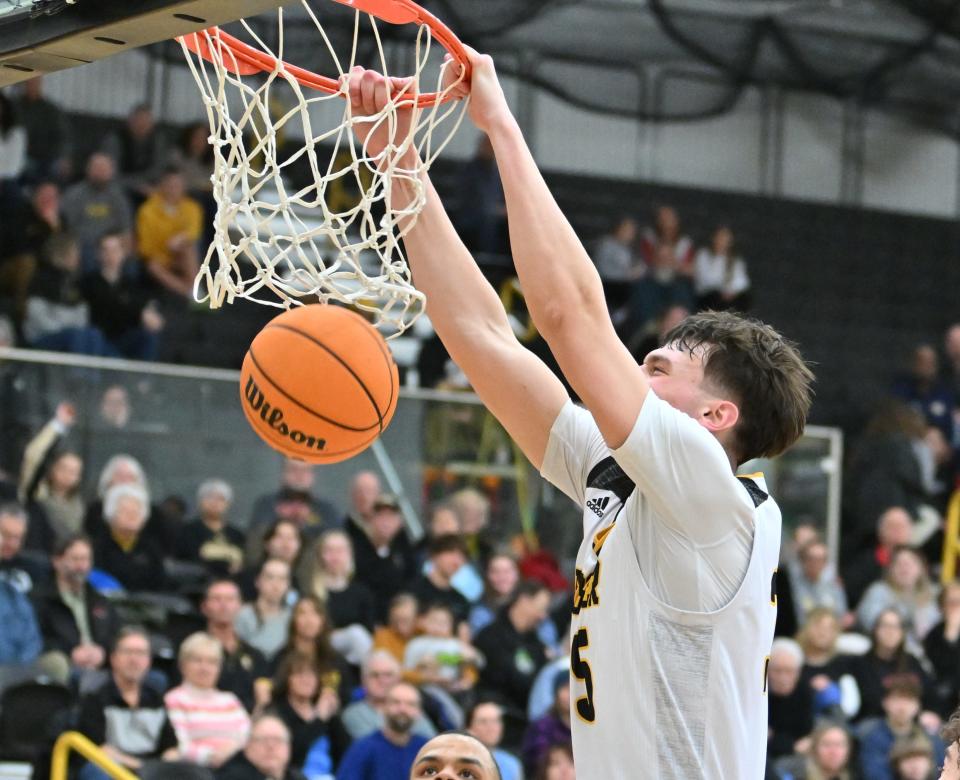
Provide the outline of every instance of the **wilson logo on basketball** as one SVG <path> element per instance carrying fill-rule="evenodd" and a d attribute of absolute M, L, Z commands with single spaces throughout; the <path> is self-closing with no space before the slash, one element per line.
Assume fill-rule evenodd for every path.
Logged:
<path fill-rule="evenodd" d="M 244 392 L 245 401 L 254 413 L 258 413 L 261 419 L 281 435 L 287 437 L 296 444 L 323 451 L 327 440 L 306 434 L 299 430 L 291 430 L 284 420 L 284 412 L 279 408 L 266 401 L 264 394 L 260 389 L 252 377 L 248 377 Z"/>

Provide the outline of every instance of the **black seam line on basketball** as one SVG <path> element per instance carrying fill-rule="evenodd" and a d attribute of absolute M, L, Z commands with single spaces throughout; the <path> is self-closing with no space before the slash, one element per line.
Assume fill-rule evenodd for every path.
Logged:
<path fill-rule="evenodd" d="M 321 420 L 335 426 L 349 431 L 363 433 L 368 431 L 377 426 L 358 427 L 350 426 L 332 419 L 317 412 L 296 399 L 289 394 L 274 381 L 262 368 L 257 359 L 251 347 L 249 354 L 254 365 L 262 375 L 278 392 L 300 408 Z"/>
<path fill-rule="evenodd" d="M 351 367 L 336 353 L 320 341 L 311 335 L 291 326 L 283 324 L 269 323 L 266 328 L 273 327 L 283 329 L 301 336 L 312 342 L 324 350 L 347 370 L 363 390 L 378 417 L 378 423 L 381 433 L 383 430 L 383 416 L 373 396 L 362 380 Z M 365 431 L 370 429 L 368 428 L 358 429 L 341 426 L 350 430 Z"/>

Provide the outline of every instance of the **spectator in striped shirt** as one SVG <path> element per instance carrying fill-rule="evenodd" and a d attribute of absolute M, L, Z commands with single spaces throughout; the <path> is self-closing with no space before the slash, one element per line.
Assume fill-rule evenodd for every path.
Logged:
<path fill-rule="evenodd" d="M 207 633 L 197 632 L 188 637 L 179 648 L 179 663 L 184 683 L 165 694 L 164 701 L 178 740 L 177 758 L 217 769 L 244 747 L 250 730 L 250 719 L 242 704 L 234 694 L 215 689 L 223 658 L 223 649 L 219 641 Z"/>

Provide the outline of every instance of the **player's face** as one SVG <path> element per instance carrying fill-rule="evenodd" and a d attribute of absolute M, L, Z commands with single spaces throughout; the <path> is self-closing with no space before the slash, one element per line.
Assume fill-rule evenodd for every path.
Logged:
<path fill-rule="evenodd" d="M 657 396 L 679 410 L 701 422 L 708 407 L 709 396 L 702 387 L 704 378 L 703 355 L 699 351 L 692 355 L 688 352 L 670 347 L 663 347 L 648 353 L 642 367 L 649 379 L 650 386 Z"/>
<path fill-rule="evenodd" d="M 436 778 L 440 780 L 493 780 L 496 776 L 496 771 L 492 764 L 488 751 L 474 739 L 460 734 L 444 734 L 432 739 L 420 750 L 412 768 L 410 776 L 411 780 L 418 780 L 422 778 Z"/>
<path fill-rule="evenodd" d="M 947 748 L 943 766 L 939 780 L 960 780 L 960 743 L 954 742 Z"/>

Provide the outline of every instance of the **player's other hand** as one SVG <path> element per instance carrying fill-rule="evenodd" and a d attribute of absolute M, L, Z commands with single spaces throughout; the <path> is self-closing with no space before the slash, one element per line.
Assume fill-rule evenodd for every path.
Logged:
<path fill-rule="evenodd" d="M 489 55 L 479 53 L 469 46 L 465 46 L 471 69 L 469 83 L 463 82 L 452 87 L 451 94 L 455 97 L 470 96 L 469 115 L 476 126 L 482 131 L 489 134 L 497 123 L 512 116 L 497 75 L 493 60 Z M 453 85 L 460 76 L 460 69 L 454 66 L 448 66 L 444 78 L 444 87 Z"/>
<path fill-rule="evenodd" d="M 353 122 L 351 128 L 358 141 L 365 145 L 367 156 L 377 157 L 390 145 L 401 147 L 410 136 L 411 124 L 419 110 L 413 106 L 414 83 L 412 78 L 386 78 L 378 72 L 355 65 L 345 77 Z M 388 121 L 389 113 L 379 116 L 391 99 L 397 101 L 396 122 Z M 407 95 L 411 96 L 409 102 L 402 99 Z"/>

